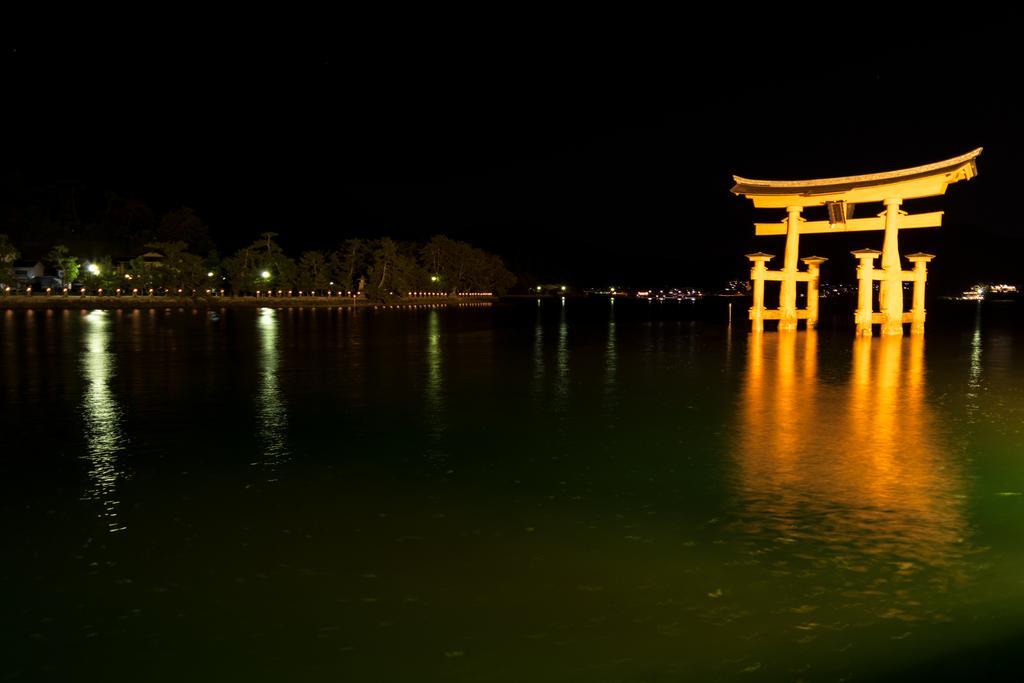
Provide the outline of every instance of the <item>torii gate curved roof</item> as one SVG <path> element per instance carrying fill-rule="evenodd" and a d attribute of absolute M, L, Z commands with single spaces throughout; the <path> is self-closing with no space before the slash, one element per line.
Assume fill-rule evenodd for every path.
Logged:
<path fill-rule="evenodd" d="M 806 180 L 758 180 L 732 176 L 736 183 L 731 192 L 750 198 L 756 208 L 783 208 L 793 206 L 818 206 L 833 201 L 855 203 L 883 201 L 890 198 L 910 199 L 942 195 L 949 184 L 973 178 L 978 173 L 976 159 L 982 151 L 981 147 L 970 152 L 947 160 L 910 168 L 873 174 Z"/>

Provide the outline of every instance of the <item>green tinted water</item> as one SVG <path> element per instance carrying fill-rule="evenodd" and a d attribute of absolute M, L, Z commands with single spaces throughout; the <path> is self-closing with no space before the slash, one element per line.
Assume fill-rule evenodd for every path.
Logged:
<path fill-rule="evenodd" d="M 363 311 L 319 310 L 0 312 L 2 412 L 3 638 L 0 680 L 198 680 L 509 681 L 852 680 L 1015 672 L 1017 643 L 1024 630 L 1024 392 L 1015 305 L 957 308 L 931 325 L 927 339 L 854 340 L 848 328 L 756 338 L 678 308 L 547 302 L 541 305 Z"/>

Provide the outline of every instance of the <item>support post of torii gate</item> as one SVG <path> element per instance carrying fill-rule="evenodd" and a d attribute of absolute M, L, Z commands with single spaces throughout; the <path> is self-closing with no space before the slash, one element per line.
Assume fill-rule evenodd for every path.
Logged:
<path fill-rule="evenodd" d="M 752 331 L 763 329 L 763 320 L 778 319 L 780 330 L 795 329 L 799 319 L 806 318 L 811 328 L 817 319 L 816 296 L 812 313 L 811 290 L 817 288 L 818 268 L 808 263 L 808 271 L 798 271 L 800 235 L 884 230 L 880 271 L 874 268 L 873 259 L 856 252 L 861 263 L 859 280 L 861 289 L 855 318 L 858 334 L 871 334 L 873 324 L 879 324 L 881 335 L 903 335 L 903 324 L 910 322 L 912 334 L 923 331 L 925 270 L 927 261 L 911 259 L 916 265 L 913 271 L 902 270 L 898 246 L 898 230 L 941 226 L 942 212 L 910 214 L 900 208 L 905 201 L 943 195 L 949 185 L 978 175 L 976 160 L 983 149 L 979 148 L 964 155 L 936 163 L 896 171 L 844 177 L 793 181 L 753 180 L 735 176 L 732 193 L 750 198 L 755 208 L 784 209 L 787 217 L 780 223 L 755 223 L 755 235 L 786 235 L 786 244 L 782 271 L 767 271 L 763 260 L 756 261 L 751 275 L 758 272 L 761 297 L 751 309 Z M 771 310 L 763 308 L 763 284 L 765 280 L 780 280 L 779 309 Z M 853 210 L 856 204 L 882 203 L 886 209 L 876 217 L 853 218 Z M 914 282 L 914 305 L 908 315 L 904 313 L 903 284 L 906 280 Z M 797 310 L 797 285 L 799 281 L 808 281 L 808 308 Z M 802 215 L 809 207 L 824 207 L 828 213 L 828 220 L 806 220 Z M 878 314 L 872 310 L 872 293 L 875 280 L 880 282 Z"/>
<path fill-rule="evenodd" d="M 882 268 L 884 276 L 880 290 L 880 307 L 883 318 L 881 335 L 902 335 L 903 309 L 902 270 L 898 248 L 898 233 L 902 202 L 900 198 L 890 197 L 885 200 L 885 228 L 882 253 Z"/>
<path fill-rule="evenodd" d="M 784 259 L 780 292 L 780 314 L 778 330 L 797 330 L 797 278 L 800 225 L 803 220 L 800 215 L 802 207 L 796 206 L 787 207 L 787 236 L 784 254 Z"/>
<path fill-rule="evenodd" d="M 807 265 L 808 283 L 806 298 L 807 302 L 806 308 L 807 312 L 807 329 L 810 330 L 817 328 L 819 305 L 819 287 L 820 265 L 828 259 L 822 257 L 813 256 L 801 258 L 801 261 Z"/>
<path fill-rule="evenodd" d="M 925 285 L 927 277 L 927 264 L 933 259 L 935 255 L 924 253 L 915 253 L 907 256 L 908 260 L 914 263 L 913 278 L 913 288 L 911 318 L 911 334 L 923 334 L 926 314 L 925 307 Z"/>
<path fill-rule="evenodd" d="M 882 253 L 877 250 L 871 249 L 863 249 L 850 252 L 860 260 L 857 268 L 858 288 L 858 303 L 855 315 L 856 336 L 872 336 L 873 308 L 872 300 L 873 284 L 875 277 L 874 260 Z"/>
<path fill-rule="evenodd" d="M 752 264 L 751 272 L 752 290 L 752 304 L 749 314 L 751 322 L 751 332 L 757 334 L 763 333 L 764 308 L 764 285 L 767 273 L 766 262 L 774 257 L 761 252 L 747 255 Z"/>

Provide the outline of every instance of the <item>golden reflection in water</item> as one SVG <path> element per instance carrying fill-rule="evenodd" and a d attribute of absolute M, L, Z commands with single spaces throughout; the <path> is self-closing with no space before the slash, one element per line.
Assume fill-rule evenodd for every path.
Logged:
<path fill-rule="evenodd" d="M 751 532 L 779 539 L 824 544 L 837 554 L 850 553 L 885 556 L 896 562 L 918 562 L 939 565 L 961 555 L 960 544 L 967 531 L 962 501 L 963 478 L 948 452 L 926 398 L 924 337 L 857 338 L 854 343 L 851 375 L 847 383 L 833 383 L 819 379 L 816 331 L 751 335 L 745 384 L 738 413 L 737 487 L 744 506 L 744 523 Z"/>
<path fill-rule="evenodd" d="M 733 330 L 732 322 L 730 317 L 725 334 L 725 369 L 727 374 L 731 373 L 732 363 Z"/>
<path fill-rule="evenodd" d="M 426 389 L 425 393 L 427 412 L 428 432 L 435 445 L 440 441 L 445 429 L 443 418 L 444 405 L 443 400 L 443 358 L 441 340 L 441 323 L 439 310 L 431 309 L 428 314 L 427 326 L 426 369 Z"/>
<path fill-rule="evenodd" d="M 271 308 L 259 308 L 258 329 L 260 348 L 258 356 L 259 380 L 257 396 L 257 412 L 259 420 L 259 438 L 263 451 L 263 465 L 275 465 L 281 463 L 288 455 L 286 431 L 287 425 L 287 410 L 279 389 L 278 310 Z"/>
<path fill-rule="evenodd" d="M 122 429 L 122 412 L 110 387 L 116 370 L 116 353 L 109 348 L 111 337 L 109 310 L 95 310 L 85 315 L 83 333 L 84 349 L 81 355 L 81 368 L 84 384 L 82 407 L 90 468 L 88 472 L 89 483 L 85 498 L 99 502 L 109 531 L 113 532 L 125 530 L 118 517 L 117 485 L 121 475 L 118 469 L 118 456 L 128 443 Z"/>

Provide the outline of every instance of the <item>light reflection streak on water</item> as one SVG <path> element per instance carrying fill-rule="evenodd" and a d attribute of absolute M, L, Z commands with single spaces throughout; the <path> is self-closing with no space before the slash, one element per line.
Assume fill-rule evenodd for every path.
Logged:
<path fill-rule="evenodd" d="M 443 361 L 440 312 L 433 308 L 428 314 L 427 326 L 426 369 L 426 390 L 425 394 L 427 409 L 428 431 L 433 442 L 437 445 L 445 431 L 444 416 L 443 377 Z M 436 451 L 432 455 L 438 455 Z"/>
<path fill-rule="evenodd" d="M 339 313 L 344 324 L 345 354 L 348 362 L 343 368 L 341 381 L 350 387 L 352 404 L 354 408 L 365 408 L 367 400 L 367 373 L 368 349 L 365 340 L 365 315 L 360 311 L 342 308 Z"/>
<path fill-rule="evenodd" d="M 532 373 L 531 392 L 535 400 L 539 403 L 543 395 L 545 370 L 544 349 L 544 339 L 543 322 L 541 300 L 538 298 L 534 330 L 533 341 L 532 364 Z"/>
<path fill-rule="evenodd" d="M 725 370 L 727 375 L 729 375 L 731 370 L 732 364 L 733 328 L 731 317 L 730 315 L 725 334 Z"/>
<path fill-rule="evenodd" d="M 982 347 L 981 328 L 982 316 L 981 301 L 976 304 L 975 324 L 971 340 L 970 362 L 966 396 L 966 408 L 969 421 L 974 421 L 977 417 L 980 407 L 981 381 L 982 367 L 981 363 Z"/>
<path fill-rule="evenodd" d="M 25 382 L 22 378 L 22 370 L 26 364 L 19 361 L 16 329 L 14 309 L 7 309 L 3 315 L 3 328 L 0 334 L 0 358 L 4 358 L 3 367 L 3 376 L 6 380 L 6 399 L 9 405 L 15 405 L 18 398 L 18 389 Z"/>
<path fill-rule="evenodd" d="M 96 309 L 84 317 L 84 350 L 81 355 L 81 368 L 85 385 L 82 405 L 90 468 L 88 472 L 89 484 L 85 498 L 102 504 L 102 515 L 106 520 L 108 530 L 112 532 L 125 530 L 118 517 L 119 501 L 117 497 L 117 485 L 121 475 L 118 470 L 118 456 L 128 443 L 121 426 L 122 414 L 110 386 L 116 371 L 116 354 L 109 349 L 111 335 L 109 311 Z"/>
<path fill-rule="evenodd" d="M 286 436 L 287 422 L 287 409 L 280 392 L 278 372 L 279 368 L 278 332 L 279 322 L 277 309 L 269 308 L 260 308 L 258 320 L 258 332 L 260 347 L 258 358 L 259 378 L 257 397 L 257 412 L 259 420 L 259 437 L 263 450 L 262 464 L 271 466 L 279 464 L 289 456 Z"/>
<path fill-rule="evenodd" d="M 870 562 L 913 572 L 922 565 L 950 567 L 960 561 L 966 551 L 962 542 L 968 531 L 963 502 L 964 480 L 926 400 L 924 337 L 859 338 L 854 342 L 852 374 L 847 385 L 822 382 L 817 375 L 816 332 L 751 335 L 745 384 L 738 413 L 737 490 L 742 503 L 742 523 L 746 530 L 770 541 L 806 544 L 808 553 L 827 548 L 822 560 L 853 564 Z"/>
<path fill-rule="evenodd" d="M 569 388 L 569 361 L 568 338 L 568 324 L 566 314 L 566 306 L 562 305 L 560 312 L 555 367 L 556 371 L 555 394 L 555 404 L 558 409 L 562 410 L 567 407 Z"/>
<path fill-rule="evenodd" d="M 610 308 L 608 322 L 607 337 L 605 349 L 605 378 L 603 391 L 604 399 L 604 407 L 610 421 L 615 417 L 617 408 L 616 384 L 618 365 L 615 312 L 614 308 Z"/>

